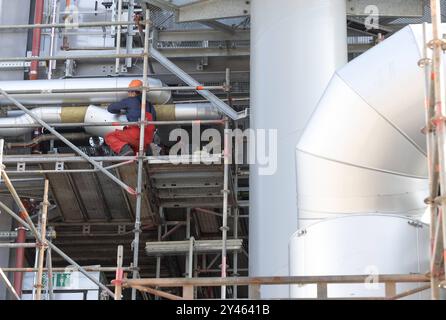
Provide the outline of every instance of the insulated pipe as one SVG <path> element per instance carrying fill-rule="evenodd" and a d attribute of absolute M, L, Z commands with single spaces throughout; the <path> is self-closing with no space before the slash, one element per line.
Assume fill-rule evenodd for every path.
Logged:
<path fill-rule="evenodd" d="M 102 127 L 85 127 L 85 131 L 91 135 L 102 136 L 117 129 L 122 129 L 122 126 L 116 126 L 112 123 L 127 121 L 126 117 L 109 113 L 106 109 L 92 105 L 88 107 L 41 107 L 30 110 L 46 123 L 94 123 L 99 122 L 110 123 L 112 126 Z M 155 105 L 158 121 L 206 120 L 218 120 L 223 117 L 211 103 L 193 103 L 190 104 Z M 36 126 L 40 126 L 35 120 L 28 115 L 18 111 L 10 113 L 17 116 L 0 118 L 0 125 L 5 125 L 36 124 Z M 32 131 L 32 128 L 0 128 L 0 136 L 18 136 Z"/>
<path fill-rule="evenodd" d="M 10 95 L 24 105 L 45 105 L 78 104 L 98 104 L 115 102 L 128 97 L 128 92 L 90 92 L 95 89 L 109 88 L 112 90 L 119 88 L 125 88 L 133 78 L 93 78 L 71 79 L 49 80 L 23 81 L 0 81 L 0 88 L 7 92 L 16 90 L 41 91 L 41 93 L 35 94 L 12 94 Z M 167 104 L 171 98 L 171 92 L 167 91 L 150 91 L 148 95 L 149 101 L 156 104 Z M 165 86 L 159 79 L 149 78 L 148 83 L 149 87 L 161 87 Z M 83 90 L 88 89 L 89 92 L 63 93 L 51 93 L 52 90 L 69 90 L 67 89 Z M 11 105 L 11 101 L 0 95 L 0 105 Z"/>
<path fill-rule="evenodd" d="M 55 123 L 62 123 L 61 117 L 62 109 L 61 107 L 40 107 L 38 108 L 32 109 L 32 112 L 37 115 L 46 122 Z M 0 124 L 35 124 L 39 126 L 36 121 L 29 116 L 23 113 L 22 115 L 14 117 L 8 117 L 0 118 Z M 30 132 L 34 129 L 30 128 L 2 128 L 0 131 L 0 136 L 17 136 L 25 134 Z M 86 108 L 78 108 L 81 110 Z"/>
<path fill-rule="evenodd" d="M 426 206 L 423 200 L 429 194 L 427 177 L 426 138 L 419 130 L 425 126 L 424 106 L 425 92 L 424 70 L 418 66 L 424 47 L 421 25 L 412 25 L 405 28 L 374 48 L 368 51 L 336 72 L 324 94 L 297 148 L 298 195 L 300 227 L 319 220 L 349 214 L 377 213 L 394 214 L 417 217 L 424 213 Z"/>
<path fill-rule="evenodd" d="M 277 159 L 277 170 L 271 174 L 260 164 L 263 159 L 256 159 L 256 164 L 250 166 L 250 209 L 253 214 L 250 218 L 249 264 L 250 276 L 288 276 L 288 239 L 297 229 L 296 179 L 294 174 L 290 174 L 290 169 L 295 167 L 295 157 L 294 150 L 307 122 L 335 71 L 347 62 L 346 0 L 283 0 L 279 2 L 275 0 L 253 0 L 251 4 L 251 127 L 256 130 L 277 130 L 277 154 L 271 154 L 270 163 Z M 287 298 L 289 293 L 287 286 L 262 286 L 261 298 Z M 256 147 L 263 146 L 264 142 L 257 140 Z M 266 135 L 271 137 L 272 132 L 267 132 Z M 264 148 L 271 150 L 271 145 Z"/>

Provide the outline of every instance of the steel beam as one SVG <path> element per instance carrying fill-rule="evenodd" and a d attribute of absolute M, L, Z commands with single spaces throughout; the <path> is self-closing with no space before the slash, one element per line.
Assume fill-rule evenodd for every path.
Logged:
<path fill-rule="evenodd" d="M 200 86 L 200 83 L 199 83 L 189 75 L 173 63 L 157 50 L 152 47 L 151 46 L 150 51 L 151 56 L 161 64 L 167 69 L 177 76 L 186 83 L 191 86 Z M 223 113 L 232 119 L 236 120 L 247 117 L 247 111 L 239 113 L 237 112 L 219 98 L 209 91 L 204 90 L 202 91 L 196 91 L 201 95 L 209 101 Z"/>
<path fill-rule="evenodd" d="M 151 242 L 147 242 L 145 248 L 147 256 L 170 255 L 180 255 L 185 254 L 190 252 L 190 239 L 183 241 L 167 241 Z M 194 240 L 193 247 L 193 251 L 196 253 L 213 253 L 221 251 L 223 240 Z M 242 247 L 243 241 L 240 239 L 227 239 L 227 251 L 240 251 Z"/>
<path fill-rule="evenodd" d="M 242 0 L 228 0 L 224 1 L 218 0 L 205 0 L 178 7 L 178 22 L 186 22 L 210 20 L 215 20 L 220 19 L 246 16 L 250 14 L 250 1 Z"/>
<path fill-rule="evenodd" d="M 29 157 L 17 155 L 4 156 L 3 162 L 5 165 L 19 163 L 32 163 L 36 164 L 45 163 L 67 163 L 90 162 L 82 156 L 64 156 L 60 155 L 56 156 L 49 155 L 41 156 L 35 156 Z M 194 157 L 189 155 L 183 156 L 161 156 L 155 157 L 149 156 L 143 158 L 150 164 L 161 164 L 184 163 L 193 164 Z M 121 156 L 107 156 L 103 157 L 89 157 L 96 162 L 115 162 L 113 163 L 135 160 L 135 157 Z M 221 160 L 221 155 L 215 155 L 213 156 L 205 156 L 201 157 L 201 161 L 205 163 L 216 162 Z"/>
<path fill-rule="evenodd" d="M 372 7 L 369 6 L 375 6 L 379 11 L 376 13 L 381 17 L 419 17 L 423 16 L 424 12 L 424 1 L 420 0 L 352 0 L 346 0 L 347 6 L 347 15 L 360 16 L 370 16 Z"/>
<path fill-rule="evenodd" d="M 33 24 L 11 25 L 0 25 L 0 30 L 9 30 L 30 29 L 36 29 L 41 28 L 39 29 L 60 28 L 86 28 L 101 27 L 117 26 L 134 25 L 136 22 L 128 21 L 119 21 L 115 22 L 90 22 L 73 24 L 67 23 L 63 23 L 41 24 Z M 144 24 L 144 21 L 141 21 L 140 24 Z"/>
<path fill-rule="evenodd" d="M 99 54 L 97 55 L 80 55 L 73 57 L 67 55 L 63 56 L 54 56 L 32 57 L 10 57 L 0 58 L 0 62 L 8 62 L 39 61 L 62 60 L 64 61 L 68 59 L 89 60 L 111 59 L 124 58 L 139 58 L 142 56 L 139 54 L 110 54 L 104 55 Z"/>
<path fill-rule="evenodd" d="M 239 56 L 250 56 L 250 47 L 245 48 L 159 48 L 160 52 L 162 52 L 165 57 L 170 58 L 176 58 L 199 57 L 216 57 Z"/>
<path fill-rule="evenodd" d="M 247 41 L 250 40 L 250 30 L 238 30 L 232 34 L 215 30 L 205 30 L 199 29 L 197 30 L 192 30 L 170 31 L 160 31 L 158 34 L 158 42 L 171 41 L 177 42 L 186 41 L 200 41 L 204 40 L 213 41 L 230 41 L 243 40 Z"/>
<path fill-rule="evenodd" d="M 233 34 L 235 33 L 235 30 L 230 26 L 226 24 L 214 20 L 210 20 L 208 21 L 202 21 L 201 24 L 205 25 L 211 28 L 222 31 L 226 33 Z"/>
<path fill-rule="evenodd" d="M 179 7 L 173 4 L 169 1 L 161 0 L 137 0 L 135 1 L 140 3 L 144 2 L 150 4 L 165 10 L 168 11 L 177 11 Z"/>

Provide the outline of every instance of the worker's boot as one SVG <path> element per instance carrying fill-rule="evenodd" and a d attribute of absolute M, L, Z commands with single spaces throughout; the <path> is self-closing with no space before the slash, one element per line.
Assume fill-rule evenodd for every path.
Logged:
<path fill-rule="evenodd" d="M 127 145 L 129 144 L 123 146 L 118 155 L 119 156 L 133 156 L 135 155 L 133 150 L 130 145 Z"/>

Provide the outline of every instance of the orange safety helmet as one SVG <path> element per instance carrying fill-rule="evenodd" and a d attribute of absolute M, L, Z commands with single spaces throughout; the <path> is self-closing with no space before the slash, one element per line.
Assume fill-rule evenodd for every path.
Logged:
<path fill-rule="evenodd" d="M 138 88 L 143 87 L 143 82 L 140 80 L 132 80 L 129 84 L 129 88 Z"/>

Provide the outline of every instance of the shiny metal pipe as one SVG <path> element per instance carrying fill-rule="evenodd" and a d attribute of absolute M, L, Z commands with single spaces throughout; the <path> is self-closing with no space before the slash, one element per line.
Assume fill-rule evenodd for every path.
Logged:
<path fill-rule="evenodd" d="M 27 125 L 34 125 L 34 127 L 39 127 L 36 121 L 31 117 L 23 113 L 23 114 L 19 116 L 13 117 L 0 118 L 0 125 L 4 126 L 0 130 L 0 136 L 17 136 L 22 135 L 29 132 L 33 130 L 33 128 L 19 128 L 16 126 Z M 33 113 L 45 121 L 55 123 L 61 123 L 61 107 L 42 107 L 40 108 L 36 108 L 32 110 Z M 26 81 L 29 82 L 38 82 L 37 81 Z M 11 125 L 16 127 L 10 127 Z"/>
<path fill-rule="evenodd" d="M 82 55 L 70 56 L 66 55 L 62 56 L 58 56 L 26 57 L 8 57 L 0 58 L 0 62 L 17 62 L 38 61 L 59 60 L 75 59 L 84 60 L 95 60 L 106 59 L 127 58 L 129 57 L 138 58 L 143 56 L 140 54 L 103 54 L 99 55 L 98 54 L 94 55 Z"/>
<path fill-rule="evenodd" d="M 124 78 L 94 78 L 72 79 L 48 80 L 22 81 L 0 81 L 0 88 L 7 92 L 14 92 L 15 90 L 34 91 L 40 93 L 32 94 L 16 94 L 12 93 L 11 96 L 24 105 L 51 105 L 84 104 L 93 104 L 112 103 L 118 101 L 127 97 L 127 92 L 116 92 L 116 88 L 125 88 L 133 78 Z M 148 93 L 149 101 L 156 104 L 167 104 L 171 98 L 171 91 L 152 91 Z M 149 87 L 164 87 L 165 85 L 159 79 L 149 78 L 148 83 Z M 52 90 L 74 90 L 79 92 L 69 93 L 52 93 Z M 0 97 L 0 105 L 11 105 L 10 101 L 4 97 Z M 93 89 L 106 89 L 110 88 L 111 92 L 94 92 Z"/>
<path fill-rule="evenodd" d="M 28 24 L 6 25 L 1 25 L 0 30 L 9 30 L 28 29 L 32 29 L 39 28 L 43 29 L 56 28 L 73 28 L 74 25 L 77 28 L 83 28 L 102 27 L 117 26 L 134 25 L 136 22 L 128 21 L 122 21 L 120 22 L 89 22 L 73 24 L 67 23 L 62 23 L 40 24 Z M 140 24 L 144 24 L 145 22 L 141 20 Z"/>

